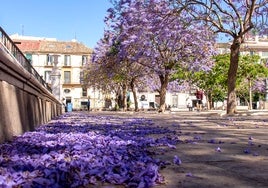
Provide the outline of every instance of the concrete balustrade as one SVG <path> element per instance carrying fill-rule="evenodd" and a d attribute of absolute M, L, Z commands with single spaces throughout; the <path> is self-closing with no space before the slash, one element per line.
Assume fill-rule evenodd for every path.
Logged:
<path fill-rule="evenodd" d="M 12 140 L 13 136 L 19 135 L 27 131 L 31 131 L 37 126 L 47 122 L 62 113 L 62 106 L 61 102 L 56 99 L 49 90 L 45 87 L 36 79 L 34 75 L 26 71 L 0 42 L 0 143 L 7 141 Z"/>

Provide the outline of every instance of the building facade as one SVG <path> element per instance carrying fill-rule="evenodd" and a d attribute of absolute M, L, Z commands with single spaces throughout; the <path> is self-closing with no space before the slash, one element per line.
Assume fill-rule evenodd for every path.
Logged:
<path fill-rule="evenodd" d="M 263 61 L 267 62 L 268 58 L 268 37 L 266 36 L 250 36 L 245 38 L 245 42 L 242 44 L 241 49 L 241 54 L 247 55 L 245 54 L 254 55 L 258 55 L 261 57 L 261 61 Z M 226 53 L 230 53 L 230 49 L 231 43 L 227 43 L 218 43 L 217 45 L 218 53 L 222 54 Z"/>
<path fill-rule="evenodd" d="M 91 102 L 91 106 L 97 107 L 102 105 L 99 101 L 101 94 L 97 91 L 90 88 L 85 88 L 83 85 L 83 65 L 88 64 L 93 50 L 80 43 L 75 40 L 69 41 L 59 41 L 54 38 L 46 38 L 25 36 L 13 35 L 9 36 L 17 45 L 20 49 L 30 61 L 33 66 L 41 76 L 43 76 L 44 80 L 51 85 L 53 94 L 65 105 L 71 104 L 71 110 L 80 110 L 85 109 L 89 98 Z"/>

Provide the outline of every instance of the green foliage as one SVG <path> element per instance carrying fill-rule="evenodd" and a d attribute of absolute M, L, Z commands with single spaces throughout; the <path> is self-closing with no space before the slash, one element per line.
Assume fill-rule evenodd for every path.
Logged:
<path fill-rule="evenodd" d="M 244 98 L 247 100 L 249 100 L 249 94 L 248 90 L 253 81 L 259 78 L 263 78 L 267 76 L 268 74 L 268 70 L 263 63 L 260 62 L 260 57 L 257 55 L 243 55 L 245 56 L 241 56 L 239 60 L 239 65 L 237 75 L 237 86 L 236 90 L 237 92 L 237 96 Z"/>
<path fill-rule="evenodd" d="M 253 80 L 257 78 L 258 77 L 264 77 L 268 74 L 268 70 L 263 64 L 259 63 L 260 61 L 260 56 L 256 55 L 243 55 L 245 56 L 240 56 L 239 62 L 238 73 L 237 77 L 243 80 L 244 78 Z M 239 81 L 241 81 L 240 79 Z"/>
<path fill-rule="evenodd" d="M 227 90 L 227 86 L 228 72 L 230 61 L 230 54 L 221 54 L 214 57 L 215 64 L 212 69 L 208 72 L 202 71 L 194 72 L 188 71 L 182 68 L 178 68 L 176 73 L 171 77 L 174 79 L 187 80 L 191 83 L 202 89 L 211 96 L 213 101 L 222 101 L 226 98 Z M 245 55 L 241 56 L 240 55 L 239 64 L 237 78 L 236 82 L 237 86 L 236 90 L 239 96 L 247 97 L 248 93 L 248 80 L 254 81 L 258 78 L 262 77 L 266 77 L 268 74 L 268 69 L 264 65 L 260 63 L 260 57 L 257 55 Z"/>

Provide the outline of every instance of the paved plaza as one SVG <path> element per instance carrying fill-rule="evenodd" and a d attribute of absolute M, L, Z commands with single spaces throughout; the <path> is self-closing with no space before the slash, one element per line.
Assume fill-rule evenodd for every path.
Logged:
<path fill-rule="evenodd" d="M 127 113 L 119 112 L 92 112 L 101 116 L 110 115 L 124 117 L 147 118 L 151 119 L 155 123 L 151 126 L 173 129 L 181 142 L 175 148 L 171 149 L 169 147 L 157 148 L 154 157 L 167 161 L 169 165 L 159 171 L 165 177 L 165 184 L 155 186 L 161 188 L 187 187 L 191 188 L 196 187 L 200 188 L 221 187 L 262 188 L 268 187 L 268 127 L 268 112 L 264 111 L 243 111 L 234 116 L 226 116 L 223 111 L 192 112 L 182 111 L 177 112 L 168 112 L 164 114 L 160 114 L 156 112 L 140 112 L 136 113 L 126 112 Z M 173 160 L 175 155 L 179 156 L 181 163 L 180 165 L 174 164 Z"/>
<path fill-rule="evenodd" d="M 163 115 L 150 117 L 158 124 L 165 126 L 174 127 L 178 135 L 183 142 L 177 145 L 176 150 L 163 153 L 162 157 L 168 160 L 172 160 L 172 155 L 179 155 L 182 161 L 181 166 L 171 165 L 160 172 L 165 176 L 167 184 L 159 187 L 202 187 L 206 188 L 211 187 L 268 187 L 268 180 L 267 176 L 268 172 L 268 115 L 262 112 L 242 112 L 238 115 L 233 117 L 221 116 L 222 112 L 188 113 L 181 112 L 168 115 Z M 181 125 L 179 126 L 171 126 L 177 124 Z"/>
<path fill-rule="evenodd" d="M 164 188 L 172 188 L 176 187 L 181 188 L 187 187 L 192 188 L 196 187 L 199 188 L 220 187 L 263 188 L 268 187 L 268 115 L 267 111 L 243 111 L 234 116 L 226 116 L 223 111 L 190 112 L 184 111 L 161 114 L 154 112 L 122 113 L 112 113 L 114 115 L 124 117 L 147 118 L 152 119 L 154 123 L 152 126 L 158 126 L 174 130 L 181 141 L 173 150 L 168 147 L 157 148 L 155 158 L 159 158 L 165 161 L 169 161 L 170 165 L 166 165 L 160 172 L 165 178 L 165 183 L 155 187 Z M 180 165 L 172 163 L 176 154 L 182 160 Z M 103 112 L 108 116 L 109 112 Z M 103 113 L 96 114 L 103 115 Z"/>
<path fill-rule="evenodd" d="M 70 186 L 77 187 L 98 187 L 102 188 L 133 187 L 155 187 L 162 188 L 187 187 L 191 188 L 228 187 L 268 187 L 268 118 L 268 113 L 264 111 L 244 111 L 234 116 L 225 116 L 222 111 L 191 112 L 186 111 L 158 113 L 154 111 L 148 112 L 68 112 L 44 125 L 39 128 L 39 132 L 26 133 L 22 138 L 18 137 L 14 142 L 20 144 L 9 145 L 2 145 L 1 152 L 8 152 L 8 148 L 13 148 L 8 161 L 3 154 L 1 166 L 5 167 L 12 166 L 14 172 L 14 161 L 20 160 L 20 163 L 28 166 L 15 167 L 21 169 L 29 169 L 29 161 L 31 161 L 31 179 L 35 176 L 34 185 L 51 185 L 51 178 L 55 177 L 49 173 L 61 174 L 53 182 L 60 182 L 58 187 Z M 50 179 L 41 181 L 41 171 Z M 86 186 L 78 186 L 80 180 L 90 184 Z M 33 168 L 37 168 L 39 173 L 34 174 Z M 10 174 L 18 179 L 18 174 Z M 23 151 L 19 160 L 18 154 Z M 28 159 L 27 164 L 23 159 Z M 5 169 L 8 173 L 11 169 Z M 59 179 L 66 179 L 65 182 Z M 90 180 L 85 181 L 86 177 Z"/>

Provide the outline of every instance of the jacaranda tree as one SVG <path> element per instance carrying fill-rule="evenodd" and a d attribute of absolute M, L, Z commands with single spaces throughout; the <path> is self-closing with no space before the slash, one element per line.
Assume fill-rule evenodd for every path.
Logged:
<path fill-rule="evenodd" d="M 245 37 L 250 31 L 254 29 L 258 34 L 265 33 L 267 34 L 267 24 L 268 4 L 267 0 L 170 0 L 170 2 L 174 3 L 174 7 L 178 10 L 187 10 L 192 17 L 197 20 L 203 21 L 203 23 L 211 28 L 216 33 L 222 33 L 231 39 L 232 43 L 230 49 L 230 64 L 228 72 L 228 91 L 227 110 L 227 114 L 232 114 L 236 112 L 236 91 L 235 93 L 239 56 L 239 54 L 241 45 L 244 41 Z"/>
<path fill-rule="evenodd" d="M 111 19 L 117 21 L 109 21 L 111 28 L 115 31 L 120 31 L 117 39 L 121 43 L 118 55 L 119 59 L 127 59 L 133 63 L 137 63 L 143 66 L 150 76 L 148 78 L 152 79 L 156 77 L 160 81 L 152 82 L 149 83 L 160 83 L 157 90 L 159 91 L 160 97 L 160 111 L 165 111 L 165 99 L 170 77 L 178 66 L 193 70 L 208 70 L 212 64 L 210 58 L 214 52 L 213 36 L 208 28 L 191 19 L 183 10 L 178 17 L 176 13 L 168 0 L 150 0 L 146 1 L 142 0 L 120 0 L 115 2 L 115 8 L 109 10 L 110 14 L 107 20 Z M 153 77 L 151 74 L 157 75 Z M 154 84 L 151 88 L 155 88 Z"/>
<path fill-rule="evenodd" d="M 130 106 L 130 101 L 128 101 L 127 94 L 129 87 L 132 92 L 134 97 L 134 101 L 135 111 L 139 110 L 138 109 L 138 102 L 136 92 L 136 88 L 139 83 L 140 87 L 144 85 L 143 77 L 149 73 L 144 70 L 141 65 L 131 61 L 127 56 L 121 56 L 119 52 L 122 48 L 122 43 L 118 40 L 118 36 L 120 33 L 120 27 L 114 27 L 118 22 L 117 16 L 111 17 L 113 10 L 110 9 L 106 20 L 109 30 L 106 30 L 104 37 L 99 41 L 97 46 L 94 51 L 93 58 L 93 63 L 98 65 L 98 70 L 90 69 L 94 71 L 93 73 L 91 70 L 92 75 L 101 74 L 99 77 L 101 78 L 98 83 L 103 85 L 104 87 L 111 88 L 112 84 L 112 88 L 117 89 L 113 92 L 117 94 L 116 101 L 119 107 L 125 110 Z M 135 47 L 133 44 L 133 47 L 128 49 L 128 52 L 131 53 Z M 118 8 L 116 12 L 121 12 Z M 104 80 L 103 78 L 108 78 Z M 93 83 L 94 85 L 97 83 Z"/>

